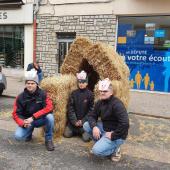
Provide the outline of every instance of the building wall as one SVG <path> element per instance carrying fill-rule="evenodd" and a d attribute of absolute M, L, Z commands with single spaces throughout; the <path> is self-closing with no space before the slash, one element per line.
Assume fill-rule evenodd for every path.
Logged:
<path fill-rule="evenodd" d="M 170 15 L 170 10 L 169 5 L 170 7 L 170 1 L 168 0 L 115 0 L 113 4 L 113 10 L 115 15 L 168 15 L 166 14 Z"/>
<path fill-rule="evenodd" d="M 76 32 L 76 36 L 82 36 L 89 37 L 91 40 L 96 41 L 101 41 L 109 44 L 113 46 L 115 45 L 116 23 L 116 17 L 113 15 L 106 15 L 102 14 L 101 15 L 97 15 L 75 16 L 38 16 L 37 21 L 38 25 L 37 26 L 37 58 L 39 58 L 40 59 L 42 68 L 45 76 L 49 76 L 54 74 L 58 72 L 58 62 L 57 37 L 56 33 L 59 32 Z"/>

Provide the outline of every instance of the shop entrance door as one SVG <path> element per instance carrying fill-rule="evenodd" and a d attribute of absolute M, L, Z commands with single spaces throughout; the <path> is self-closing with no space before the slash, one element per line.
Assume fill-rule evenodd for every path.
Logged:
<path fill-rule="evenodd" d="M 2 26 L 1 24 L 0 29 L 0 65 L 3 65 L 4 67 L 15 68 L 23 68 L 24 66 L 24 26 Z"/>

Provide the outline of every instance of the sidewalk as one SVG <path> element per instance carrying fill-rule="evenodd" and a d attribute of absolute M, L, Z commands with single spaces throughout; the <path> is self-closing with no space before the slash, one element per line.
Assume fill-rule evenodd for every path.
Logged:
<path fill-rule="evenodd" d="M 6 76 L 7 80 L 7 88 L 8 89 L 4 90 L 3 95 L 5 95 L 15 97 L 23 91 L 25 83 L 24 80 L 24 70 L 22 69 L 13 69 L 3 68 L 3 72 Z"/>

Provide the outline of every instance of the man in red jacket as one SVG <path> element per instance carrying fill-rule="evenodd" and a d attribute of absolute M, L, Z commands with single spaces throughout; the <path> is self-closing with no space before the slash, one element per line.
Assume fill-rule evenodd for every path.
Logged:
<path fill-rule="evenodd" d="M 18 125 L 18 126 L 15 133 L 15 138 L 18 140 L 29 141 L 32 139 L 32 135 L 34 128 L 39 128 L 37 127 L 45 126 L 45 144 L 48 151 L 53 151 L 54 149 L 54 145 L 52 140 L 54 123 L 54 117 L 52 112 L 53 108 L 52 102 L 48 96 L 43 90 L 38 87 L 38 77 L 36 71 L 32 70 L 25 73 L 25 88 L 23 92 L 17 97 L 14 104 L 13 113 L 13 118 Z"/>

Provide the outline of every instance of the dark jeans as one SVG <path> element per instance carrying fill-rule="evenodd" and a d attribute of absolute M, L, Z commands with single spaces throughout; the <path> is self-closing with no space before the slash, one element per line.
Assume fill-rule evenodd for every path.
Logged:
<path fill-rule="evenodd" d="M 64 135 L 64 137 L 70 137 L 74 136 L 81 135 L 84 133 L 83 127 L 76 127 L 70 123 L 69 122 L 65 128 Z"/>

